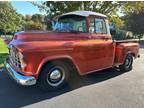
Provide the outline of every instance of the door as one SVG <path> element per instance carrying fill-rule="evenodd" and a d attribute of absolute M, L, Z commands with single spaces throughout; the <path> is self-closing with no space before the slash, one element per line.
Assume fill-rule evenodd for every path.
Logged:
<path fill-rule="evenodd" d="M 91 17 L 90 20 L 90 27 L 91 37 L 88 41 L 88 47 L 87 58 L 88 72 L 93 72 L 99 70 L 100 70 L 111 67 L 113 65 L 114 57 L 114 45 L 112 41 L 111 36 L 109 33 L 105 19 L 103 19 Z"/>

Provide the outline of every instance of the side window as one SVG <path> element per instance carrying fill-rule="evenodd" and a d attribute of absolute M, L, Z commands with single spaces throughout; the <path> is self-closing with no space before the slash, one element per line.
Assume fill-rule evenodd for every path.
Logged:
<path fill-rule="evenodd" d="M 102 19 L 95 18 L 95 32 L 99 34 L 107 34 L 106 25 L 105 21 Z"/>

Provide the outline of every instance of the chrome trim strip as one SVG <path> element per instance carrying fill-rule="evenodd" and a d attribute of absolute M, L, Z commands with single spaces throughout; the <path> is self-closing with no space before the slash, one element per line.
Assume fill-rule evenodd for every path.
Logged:
<path fill-rule="evenodd" d="M 6 70 L 7 68 L 8 73 L 10 76 L 10 78 L 11 76 L 13 80 L 14 79 L 18 84 L 28 86 L 37 84 L 36 83 L 36 78 L 32 76 L 25 76 L 20 74 L 13 69 L 8 62 L 8 59 L 6 59 L 5 64 Z"/>

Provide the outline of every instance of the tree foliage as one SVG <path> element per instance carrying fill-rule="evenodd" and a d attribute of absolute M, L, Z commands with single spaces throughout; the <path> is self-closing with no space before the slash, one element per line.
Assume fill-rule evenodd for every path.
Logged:
<path fill-rule="evenodd" d="M 25 21 L 31 21 L 32 19 L 32 15 L 27 14 L 26 16 L 25 14 Z"/>
<path fill-rule="evenodd" d="M 123 9 L 122 11 L 124 12 L 125 16 L 123 18 L 125 22 L 125 29 L 131 31 L 132 31 L 135 36 L 139 36 L 137 37 L 140 38 L 144 35 L 144 25 L 143 27 L 144 23 L 144 1 L 135 1 L 131 2 L 126 2 L 124 6 L 123 5 Z"/>
<path fill-rule="evenodd" d="M 133 13 L 130 15 L 128 17 L 129 20 L 127 22 L 127 29 L 131 31 L 132 31 L 136 36 L 137 34 L 140 39 L 144 34 L 144 11 L 142 11 L 138 13 Z"/>
<path fill-rule="evenodd" d="M 0 2 L 0 30 L 4 32 L 4 33 L 11 32 L 17 32 L 15 31 L 19 30 L 20 25 L 23 23 L 23 19 L 22 15 L 18 14 L 15 9 L 14 9 L 10 3 L 11 2 Z"/>
<path fill-rule="evenodd" d="M 26 15 L 25 18 L 25 22 L 24 27 L 26 31 L 29 30 L 43 30 L 45 25 L 44 26 L 45 20 L 45 16 L 40 14 L 34 14 L 32 15 Z"/>
<path fill-rule="evenodd" d="M 123 28 L 124 24 L 124 23 L 123 19 L 117 16 L 111 16 L 111 18 L 109 18 L 109 22 L 110 24 L 114 23 L 116 26 L 116 28 L 121 29 Z"/>
<path fill-rule="evenodd" d="M 35 22 L 40 23 L 44 23 L 45 19 L 45 16 L 40 14 L 35 14 L 33 15 L 32 16 L 32 20 Z"/>
<path fill-rule="evenodd" d="M 139 12 L 144 10 L 144 1 L 128 1 L 123 3 L 126 4 L 121 7 L 121 8 L 124 14 L 128 15 L 129 14 L 135 13 L 139 13 Z"/>
<path fill-rule="evenodd" d="M 120 7 L 124 4 L 124 2 L 120 2 L 106 1 L 46 1 L 41 5 L 34 3 L 33 4 L 38 6 L 41 10 L 45 10 L 47 13 L 49 18 L 53 18 L 54 16 L 69 12 L 74 11 L 81 10 L 90 11 L 99 12 L 105 14 L 109 16 L 114 15 L 116 15 L 119 8 Z"/>
<path fill-rule="evenodd" d="M 25 23 L 25 31 L 32 30 L 43 30 L 43 25 L 41 23 L 30 21 L 29 21 Z"/>
<path fill-rule="evenodd" d="M 123 26 L 123 22 L 119 16 L 118 16 L 117 12 L 122 5 L 126 3 L 122 2 L 119 2 L 107 1 L 46 1 L 41 4 L 35 3 L 37 2 L 32 2 L 32 4 L 36 5 L 39 9 L 45 11 L 47 13 L 47 17 L 48 19 L 52 19 L 54 17 L 58 15 L 62 15 L 61 14 L 73 11 L 81 10 L 97 12 L 102 13 L 107 15 L 110 20 L 111 21 L 116 23 L 117 27 L 121 27 Z"/>

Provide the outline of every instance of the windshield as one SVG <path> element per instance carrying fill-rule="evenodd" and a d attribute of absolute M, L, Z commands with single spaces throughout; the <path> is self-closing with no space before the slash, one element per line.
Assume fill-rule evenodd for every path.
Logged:
<path fill-rule="evenodd" d="M 58 19 L 59 20 L 54 23 L 56 24 L 53 24 L 53 29 L 54 31 L 63 32 L 87 32 L 86 25 L 86 18 L 81 16 L 75 15 L 66 15 L 68 16 L 63 16 Z"/>

